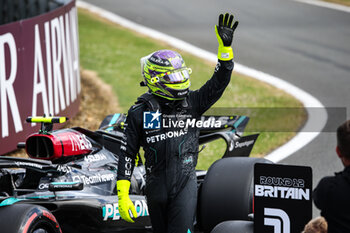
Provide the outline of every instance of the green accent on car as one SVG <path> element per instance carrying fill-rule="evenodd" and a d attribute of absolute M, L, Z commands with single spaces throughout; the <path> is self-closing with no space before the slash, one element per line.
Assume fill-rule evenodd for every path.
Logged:
<path fill-rule="evenodd" d="M 49 198 L 56 197 L 55 195 L 44 195 L 42 196 L 38 196 L 28 197 L 25 198 L 29 199 L 41 199 L 41 198 L 45 199 Z M 57 195 L 58 198 L 60 195 Z"/>
<path fill-rule="evenodd" d="M 233 127 L 234 125 L 234 128 L 237 128 L 246 118 L 246 116 L 242 116 L 234 123 Z"/>
<path fill-rule="evenodd" d="M 69 197 L 72 195 L 66 195 L 62 194 L 64 195 L 48 195 L 38 196 L 26 197 L 26 199 L 46 199 L 56 197 Z"/>
<path fill-rule="evenodd" d="M 106 212 L 106 208 L 107 207 L 103 206 L 102 211 L 102 216 L 105 217 Z"/>
<path fill-rule="evenodd" d="M 185 139 L 183 139 L 179 145 L 178 150 L 179 148 L 179 157 L 181 157 L 181 149 L 183 142 L 184 144 Z"/>
<path fill-rule="evenodd" d="M 0 207 L 2 206 L 6 206 L 11 205 L 17 202 L 24 200 L 25 199 L 20 199 L 12 197 L 11 197 L 9 198 L 8 198 L 4 200 L 0 203 Z"/>
<path fill-rule="evenodd" d="M 118 114 L 114 114 L 109 124 L 110 125 L 114 125 L 120 116 L 120 113 L 116 113 Z M 110 127 L 105 130 L 109 131 L 113 130 L 113 127 Z"/>
<path fill-rule="evenodd" d="M 55 185 L 72 185 L 80 183 L 78 182 L 53 182 L 50 184 Z"/>
<path fill-rule="evenodd" d="M 155 152 L 155 161 L 157 164 L 157 150 L 151 147 L 149 148 Z"/>

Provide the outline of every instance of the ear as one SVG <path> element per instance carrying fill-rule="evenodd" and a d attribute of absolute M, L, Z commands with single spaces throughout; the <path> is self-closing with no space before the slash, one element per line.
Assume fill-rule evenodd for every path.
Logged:
<path fill-rule="evenodd" d="M 336 150 L 337 154 L 339 158 L 342 158 L 343 157 L 338 146 L 337 145 Z"/>

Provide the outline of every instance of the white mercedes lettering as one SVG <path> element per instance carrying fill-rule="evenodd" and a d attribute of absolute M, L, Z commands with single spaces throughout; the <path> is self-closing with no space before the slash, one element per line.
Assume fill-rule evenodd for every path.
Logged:
<path fill-rule="evenodd" d="M 103 174 L 97 173 L 96 175 L 90 176 L 86 176 L 82 175 L 78 176 L 72 176 L 73 182 L 83 182 L 85 186 L 86 185 L 91 185 L 99 183 L 101 183 L 109 181 L 113 181 L 115 178 L 114 174 Z"/>
<path fill-rule="evenodd" d="M 88 155 L 84 157 L 84 160 L 89 163 L 94 162 L 103 161 L 101 160 L 105 160 L 108 158 L 103 154 L 94 154 L 92 155 Z"/>

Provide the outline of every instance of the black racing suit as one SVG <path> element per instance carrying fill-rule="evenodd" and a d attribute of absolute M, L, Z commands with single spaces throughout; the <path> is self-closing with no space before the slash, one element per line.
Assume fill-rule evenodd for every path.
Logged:
<path fill-rule="evenodd" d="M 326 220 L 328 224 L 328 233 L 339 233 L 350 232 L 350 165 L 341 172 L 335 174 L 337 175 L 322 178 L 313 193 L 313 197 L 315 205 L 321 210 L 321 214 Z"/>
<path fill-rule="evenodd" d="M 196 127 L 188 127 L 186 128 L 182 125 L 174 125 L 178 122 L 197 119 L 217 101 L 222 95 L 226 87 L 229 83 L 233 67 L 233 61 L 219 61 L 216 67 L 212 78 L 205 83 L 199 90 L 194 91 L 190 91 L 185 100 L 179 101 L 169 101 L 163 98 L 148 94 L 152 101 L 139 101 L 129 109 L 126 121 L 127 125 L 125 132 L 125 139 L 121 146 L 122 153 L 119 159 L 118 172 L 118 180 L 126 179 L 130 180 L 135 162 L 135 157 L 139 150 L 141 145 L 145 151 L 146 181 L 146 187 L 145 191 L 153 229 L 157 233 L 183 233 L 193 232 L 193 224 L 195 215 L 197 200 L 197 187 L 195 169 L 197 163 L 199 131 Z M 144 113 L 149 115 L 148 111 L 155 112 L 157 110 L 161 113 L 161 117 L 157 118 L 162 124 L 159 129 L 144 129 Z M 149 102 L 156 103 L 160 103 L 155 108 L 151 109 Z"/>

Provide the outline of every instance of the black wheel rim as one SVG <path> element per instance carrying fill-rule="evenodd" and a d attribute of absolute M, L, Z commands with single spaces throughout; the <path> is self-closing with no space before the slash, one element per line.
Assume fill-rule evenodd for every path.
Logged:
<path fill-rule="evenodd" d="M 46 229 L 40 228 L 36 229 L 31 233 L 49 233 Z"/>
<path fill-rule="evenodd" d="M 40 220 L 34 224 L 31 228 L 30 233 L 55 233 L 57 232 L 54 227 L 53 224 L 54 223 L 49 222 L 46 220 Z"/>

